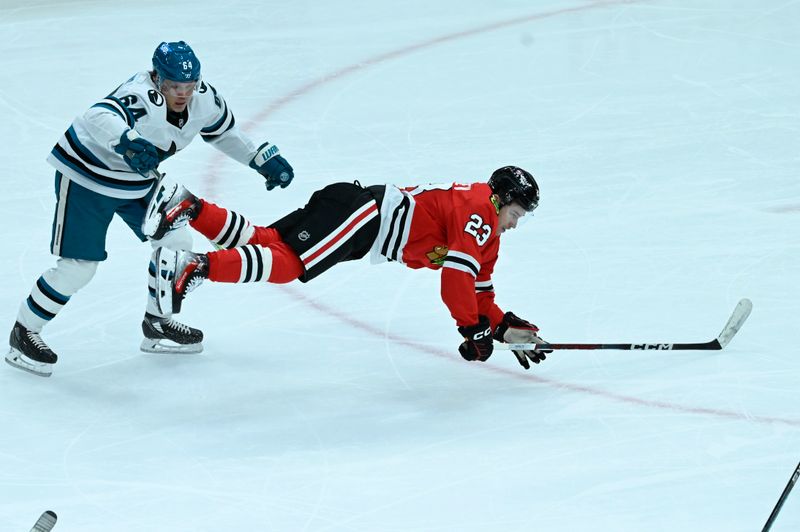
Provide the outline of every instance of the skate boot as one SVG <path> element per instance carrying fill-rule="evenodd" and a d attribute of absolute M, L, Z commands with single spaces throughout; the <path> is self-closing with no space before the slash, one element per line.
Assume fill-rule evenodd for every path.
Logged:
<path fill-rule="evenodd" d="M 156 300 L 159 311 L 165 315 L 176 314 L 180 312 L 182 302 L 186 294 L 202 283 L 208 276 L 209 263 L 206 254 L 197 254 L 187 250 L 175 251 L 161 247 L 156 250 L 154 259 L 156 264 Z"/>
<path fill-rule="evenodd" d="M 202 343 L 203 337 L 202 331 L 188 326 L 176 321 L 169 317 L 161 317 L 146 313 L 142 323 L 142 329 L 145 337 L 140 346 L 141 351 L 152 353 L 200 353 L 203 349 Z"/>
<path fill-rule="evenodd" d="M 169 231 L 185 225 L 188 221 L 193 220 L 198 216 L 202 206 L 200 200 L 181 185 L 166 179 L 160 183 L 149 204 L 142 227 L 143 233 L 154 240 L 159 240 Z"/>
<path fill-rule="evenodd" d="M 39 333 L 27 329 L 20 323 L 16 322 L 10 336 L 10 350 L 6 357 L 6 362 L 15 367 L 39 376 L 48 377 L 52 375 L 52 366 L 57 362 L 57 356 L 40 337 Z"/>

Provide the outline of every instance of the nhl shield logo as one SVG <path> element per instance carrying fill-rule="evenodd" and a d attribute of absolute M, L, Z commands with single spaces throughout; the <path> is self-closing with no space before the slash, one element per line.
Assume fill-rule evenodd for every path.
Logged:
<path fill-rule="evenodd" d="M 311 236 L 309 232 L 305 230 L 298 234 L 298 238 L 302 241 L 307 241 Z"/>

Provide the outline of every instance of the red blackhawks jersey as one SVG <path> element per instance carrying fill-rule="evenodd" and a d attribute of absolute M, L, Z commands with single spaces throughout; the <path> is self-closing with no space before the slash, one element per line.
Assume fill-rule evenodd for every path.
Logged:
<path fill-rule="evenodd" d="M 387 184 L 381 208 L 381 221 L 379 233 L 371 252 L 373 263 L 385 260 L 400 262 L 411 268 L 441 269 L 441 296 L 459 327 L 477 324 L 479 314 L 487 315 L 494 329 L 502 320 L 503 312 L 494 302 L 494 292 L 491 277 L 499 250 L 498 213 L 490 198 L 492 191 L 487 183 L 452 184 L 424 185 L 401 189 Z"/>

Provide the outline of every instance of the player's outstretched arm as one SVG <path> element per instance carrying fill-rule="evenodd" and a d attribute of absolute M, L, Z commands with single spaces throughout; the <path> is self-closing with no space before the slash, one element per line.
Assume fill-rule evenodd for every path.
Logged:
<path fill-rule="evenodd" d="M 511 312 L 506 312 L 501 322 L 494 331 L 494 338 L 499 341 L 506 343 L 522 343 L 545 344 L 547 343 L 538 336 L 539 328 L 535 325 L 517 316 Z M 519 363 L 526 369 L 530 369 L 529 359 L 537 364 L 546 358 L 545 354 L 553 351 L 535 349 L 533 350 L 515 350 L 513 351 Z"/>
<path fill-rule="evenodd" d="M 286 188 L 291 182 L 294 176 L 293 168 L 280 153 L 279 149 L 276 145 L 266 142 L 259 147 L 256 154 L 248 165 L 260 173 L 266 180 L 265 184 L 268 191 L 277 187 Z"/>

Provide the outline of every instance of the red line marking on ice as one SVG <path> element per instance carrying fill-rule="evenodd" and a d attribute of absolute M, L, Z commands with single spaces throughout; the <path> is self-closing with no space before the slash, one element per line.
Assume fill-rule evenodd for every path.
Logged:
<path fill-rule="evenodd" d="M 264 122 L 274 113 L 294 101 L 318 88 L 352 74 L 392 59 L 396 59 L 430 47 L 468 37 L 560 15 L 619 5 L 636 3 L 637 0 L 612 0 L 550 11 L 498 22 L 437 37 L 368 58 L 358 63 L 344 67 L 306 83 L 273 101 L 253 118 L 241 127 L 247 132 Z M 746 413 L 712 408 L 687 406 L 661 401 L 649 400 L 610 392 L 605 390 L 542 377 L 534 374 L 508 370 L 486 363 L 482 369 L 517 379 L 536 382 L 552 387 L 603 398 L 612 401 L 669 411 L 766 424 L 783 424 L 800 428 L 800 419 L 750 415 Z M 399 336 L 391 334 L 331 307 L 309 298 L 292 287 L 280 286 L 295 298 L 302 301 L 308 306 L 322 313 L 335 318 L 378 339 L 384 339 L 422 353 L 448 359 L 460 363 L 466 363 L 453 354 L 454 350 L 439 349 Z M 213 188 L 223 156 L 219 155 L 212 160 L 209 170 L 204 176 L 208 188 Z"/>
<path fill-rule="evenodd" d="M 557 388 L 598 397 L 616 402 L 687 414 L 700 415 L 765 424 L 782 424 L 800 428 L 800 419 L 753 415 L 743 412 L 713 408 L 689 406 L 663 401 L 650 400 L 611 392 L 601 389 L 547 378 L 521 370 L 510 370 L 494 366 L 490 362 L 486 362 L 481 369 L 516 379 L 536 382 Z M 291 286 L 281 286 L 292 297 L 323 314 L 334 317 L 356 329 L 360 330 L 378 339 L 382 339 L 397 345 L 401 345 L 422 353 L 448 359 L 461 364 L 467 363 L 456 355 L 455 347 L 447 350 L 435 347 L 386 332 L 375 326 L 357 319 L 335 308 L 309 298 Z"/>

